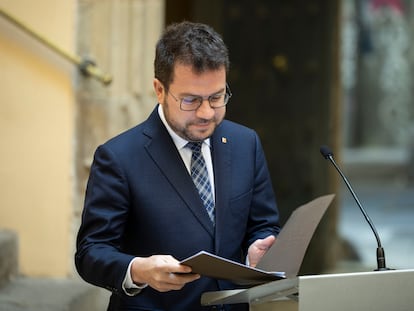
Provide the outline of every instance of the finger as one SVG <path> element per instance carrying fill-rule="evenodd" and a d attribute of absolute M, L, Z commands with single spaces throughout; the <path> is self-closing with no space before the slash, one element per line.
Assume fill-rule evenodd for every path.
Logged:
<path fill-rule="evenodd" d="M 175 279 L 173 273 L 167 273 L 169 272 L 156 276 L 154 276 L 154 279 L 148 284 L 153 288 L 157 290 L 157 291 L 164 292 L 172 290 L 178 290 L 180 289 L 185 285 L 181 283 L 177 283 L 174 279 Z"/>
<path fill-rule="evenodd" d="M 272 234 L 264 239 L 260 240 L 258 240 L 256 246 L 258 249 L 266 251 L 267 250 L 272 246 L 275 241 L 275 238 Z"/>
<path fill-rule="evenodd" d="M 200 278 L 200 275 L 196 274 L 189 273 L 183 274 L 172 273 L 168 273 L 165 278 L 164 277 L 162 281 L 157 282 L 153 287 L 158 290 L 164 292 L 172 290 L 179 290 L 183 288 L 185 284 L 196 280 Z"/>
<path fill-rule="evenodd" d="M 188 266 L 180 264 L 172 266 L 170 271 L 174 273 L 181 273 L 185 274 L 186 273 L 190 273 L 192 272 L 192 268 Z"/>
<path fill-rule="evenodd" d="M 276 237 L 272 235 L 268 236 L 268 237 L 264 239 L 264 243 L 268 245 L 269 247 L 272 246 L 276 239 Z"/>
<path fill-rule="evenodd" d="M 188 283 L 196 280 L 200 278 L 201 277 L 199 274 L 191 273 L 173 273 L 176 279 L 181 282 L 184 283 Z"/>
<path fill-rule="evenodd" d="M 169 274 L 169 280 L 171 281 L 175 284 L 185 284 L 196 280 L 200 278 L 201 277 L 199 274 L 191 273 L 181 273 L 173 272 Z"/>

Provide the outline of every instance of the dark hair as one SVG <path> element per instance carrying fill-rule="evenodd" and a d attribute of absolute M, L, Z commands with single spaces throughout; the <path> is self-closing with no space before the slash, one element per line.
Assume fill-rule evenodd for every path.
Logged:
<path fill-rule="evenodd" d="M 163 34 L 157 43 L 155 53 L 154 68 L 155 78 L 162 82 L 164 87 L 168 89 L 170 84 L 173 80 L 174 65 L 178 63 L 192 66 L 195 72 L 200 73 L 210 70 L 217 70 L 224 67 L 227 73 L 229 69 L 229 63 L 228 50 L 220 35 L 207 25 L 199 23 L 186 22 L 176 23 L 172 24 L 166 28 Z"/>

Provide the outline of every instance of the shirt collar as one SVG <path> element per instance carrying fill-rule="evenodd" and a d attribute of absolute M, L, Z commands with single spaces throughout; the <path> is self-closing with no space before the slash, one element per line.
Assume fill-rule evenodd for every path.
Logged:
<path fill-rule="evenodd" d="M 189 141 L 186 140 L 181 137 L 174 132 L 171 128 L 166 120 L 163 110 L 161 105 L 159 103 L 158 108 L 158 113 L 161 120 L 164 125 L 169 133 L 172 139 L 178 150 L 184 148 Z M 210 148 L 210 138 L 208 138 L 204 140 L 204 144 L 205 142 Z"/>

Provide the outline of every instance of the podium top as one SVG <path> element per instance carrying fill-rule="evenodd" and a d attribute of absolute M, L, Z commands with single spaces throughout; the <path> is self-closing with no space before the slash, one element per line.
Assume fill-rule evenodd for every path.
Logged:
<path fill-rule="evenodd" d="M 268 283 L 246 289 L 222 291 L 203 293 L 200 304 L 205 305 L 247 303 L 251 305 L 264 303 L 269 301 L 299 293 L 299 311 L 308 311 L 332 310 L 339 311 L 359 310 L 370 311 L 387 311 L 391 310 L 406 311 L 412 310 L 414 303 L 414 296 L 412 292 L 414 285 L 414 269 L 402 270 L 376 271 L 349 273 L 303 276 Z"/>
<path fill-rule="evenodd" d="M 298 292 L 298 278 L 290 278 L 292 279 L 287 279 L 271 282 L 253 287 L 248 289 L 230 290 L 211 292 L 204 293 L 201 298 L 201 304 L 204 305 L 231 304 L 240 303 L 245 303 L 247 302 L 251 304 L 264 302 L 263 299 L 267 301 L 299 293 Z"/>
<path fill-rule="evenodd" d="M 331 274 L 299 277 L 299 311 L 317 311 L 324 310 L 347 311 L 351 310 L 378 311 L 387 311 L 391 310 L 406 311 L 413 310 L 414 302 L 413 287 L 414 289 L 414 270 L 399 270 L 377 271 L 337 274 Z"/>

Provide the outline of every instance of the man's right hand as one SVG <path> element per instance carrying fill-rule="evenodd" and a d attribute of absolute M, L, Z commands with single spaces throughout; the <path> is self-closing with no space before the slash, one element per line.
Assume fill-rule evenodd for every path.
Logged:
<path fill-rule="evenodd" d="M 193 274 L 190 267 L 181 264 L 176 259 L 169 255 L 154 255 L 149 257 L 136 257 L 133 262 L 131 268 L 131 276 L 134 283 L 138 285 L 146 284 L 156 290 L 162 292 L 166 292 L 172 290 L 181 290 L 185 284 L 196 280 L 200 278 L 200 274 Z"/>

